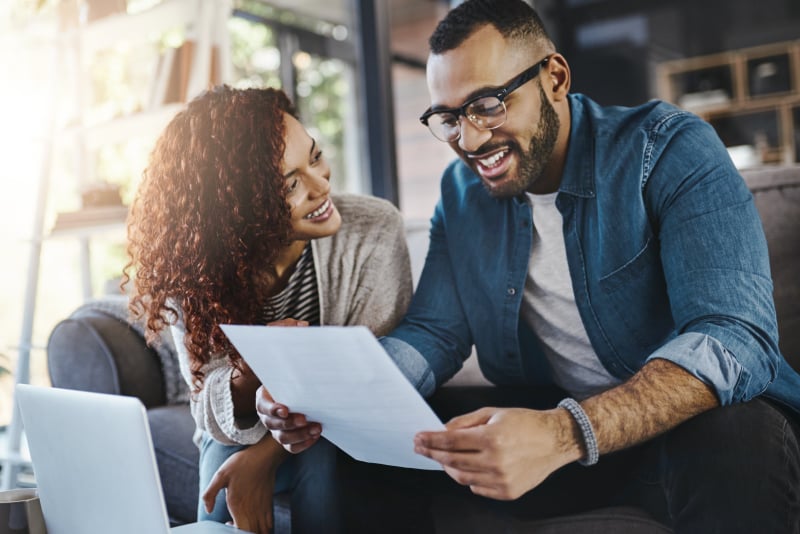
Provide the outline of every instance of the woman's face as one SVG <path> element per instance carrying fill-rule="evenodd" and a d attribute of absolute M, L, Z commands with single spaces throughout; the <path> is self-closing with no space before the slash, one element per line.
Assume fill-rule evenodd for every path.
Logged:
<path fill-rule="evenodd" d="M 330 197 L 330 169 L 316 141 L 310 137 L 298 120 L 287 114 L 285 118 L 286 138 L 282 170 L 287 194 L 286 198 L 290 205 L 293 234 L 294 240 L 308 240 L 328 236 L 337 232 L 341 225 L 341 217 Z"/>

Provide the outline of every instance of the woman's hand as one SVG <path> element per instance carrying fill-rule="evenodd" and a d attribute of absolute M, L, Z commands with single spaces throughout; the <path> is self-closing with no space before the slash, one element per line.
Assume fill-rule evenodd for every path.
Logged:
<path fill-rule="evenodd" d="M 283 448 L 267 435 L 256 444 L 233 454 L 220 466 L 202 495 L 206 510 L 210 513 L 213 509 L 216 496 L 221 489 L 227 488 L 226 502 L 235 527 L 258 534 L 268 534 L 273 526 L 273 505 L 272 501 L 277 469 L 287 456 Z"/>
<path fill-rule="evenodd" d="M 321 435 L 321 424 L 307 421 L 305 415 L 297 413 L 291 413 L 285 405 L 275 402 L 265 387 L 261 386 L 256 393 L 256 410 L 262 423 L 271 433 L 274 439 L 288 451 L 295 454 L 303 451 L 315 443 Z M 266 326 L 293 326 L 304 327 L 309 325 L 309 322 L 288 318 L 277 321 L 271 322 Z"/>
<path fill-rule="evenodd" d="M 292 318 L 286 318 L 280 320 L 274 321 L 267 323 L 267 326 L 272 326 L 295 327 L 305 327 L 309 326 L 308 321 L 294 319 Z"/>
<path fill-rule="evenodd" d="M 285 405 L 275 402 L 271 395 L 265 387 L 261 386 L 256 393 L 256 410 L 262 423 L 270 432 L 275 441 L 279 443 L 288 451 L 294 454 L 302 452 L 318 441 L 321 435 L 322 427 L 318 422 L 309 422 L 304 414 L 290 412 Z"/>
<path fill-rule="evenodd" d="M 255 412 L 255 407 L 253 401 L 256 391 L 261 384 L 259 379 L 253 372 L 243 358 L 238 363 L 239 367 L 232 371 L 230 384 L 232 400 L 234 407 L 234 416 L 238 419 L 244 419 L 253 416 Z M 300 327 L 305 327 L 310 324 L 306 321 L 289 318 L 268 323 L 267 326 Z"/>

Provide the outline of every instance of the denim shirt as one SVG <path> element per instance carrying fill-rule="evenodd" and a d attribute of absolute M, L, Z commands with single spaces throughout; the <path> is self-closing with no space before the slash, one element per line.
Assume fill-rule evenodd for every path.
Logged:
<path fill-rule="evenodd" d="M 696 116 L 659 101 L 634 108 L 601 107 L 583 95 L 570 95 L 571 128 L 567 159 L 555 204 L 563 216 L 563 233 L 576 304 L 594 350 L 610 374 L 624 381 L 654 357 L 670 360 L 713 388 L 722 405 L 745 401 L 764 394 L 796 409 L 800 408 L 800 379 L 780 354 L 766 241 L 752 196 L 713 129 Z M 523 196 L 498 200 L 489 196 L 479 178 L 459 159 L 447 167 L 441 182 L 441 197 L 431 221 L 430 245 L 420 282 L 404 321 L 381 342 L 424 396 L 456 373 L 475 345 L 482 374 L 496 385 L 526 385 L 551 384 L 550 368 L 535 335 L 521 317 L 520 310 L 532 244 L 532 209 Z"/>

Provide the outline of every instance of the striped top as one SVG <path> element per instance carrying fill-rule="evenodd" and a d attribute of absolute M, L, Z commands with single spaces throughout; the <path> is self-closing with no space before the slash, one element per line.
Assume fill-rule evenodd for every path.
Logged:
<path fill-rule="evenodd" d="M 263 307 L 262 318 L 264 324 L 275 321 L 288 318 L 307 321 L 311 325 L 320 325 L 320 306 L 316 275 L 310 243 L 305 247 L 285 288 L 267 300 Z"/>

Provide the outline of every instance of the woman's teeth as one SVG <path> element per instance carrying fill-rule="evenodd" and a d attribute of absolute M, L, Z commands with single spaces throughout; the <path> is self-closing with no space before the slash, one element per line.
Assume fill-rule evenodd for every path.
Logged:
<path fill-rule="evenodd" d="M 489 167 L 490 168 L 494 166 L 504 157 L 507 151 L 503 150 L 505 151 L 498 152 L 493 155 L 482 159 L 478 159 L 479 163 L 485 167 Z"/>
<path fill-rule="evenodd" d="M 307 219 L 312 219 L 318 217 L 327 211 L 330 205 L 330 200 L 326 200 L 318 209 L 309 214 L 304 217 Z"/>

